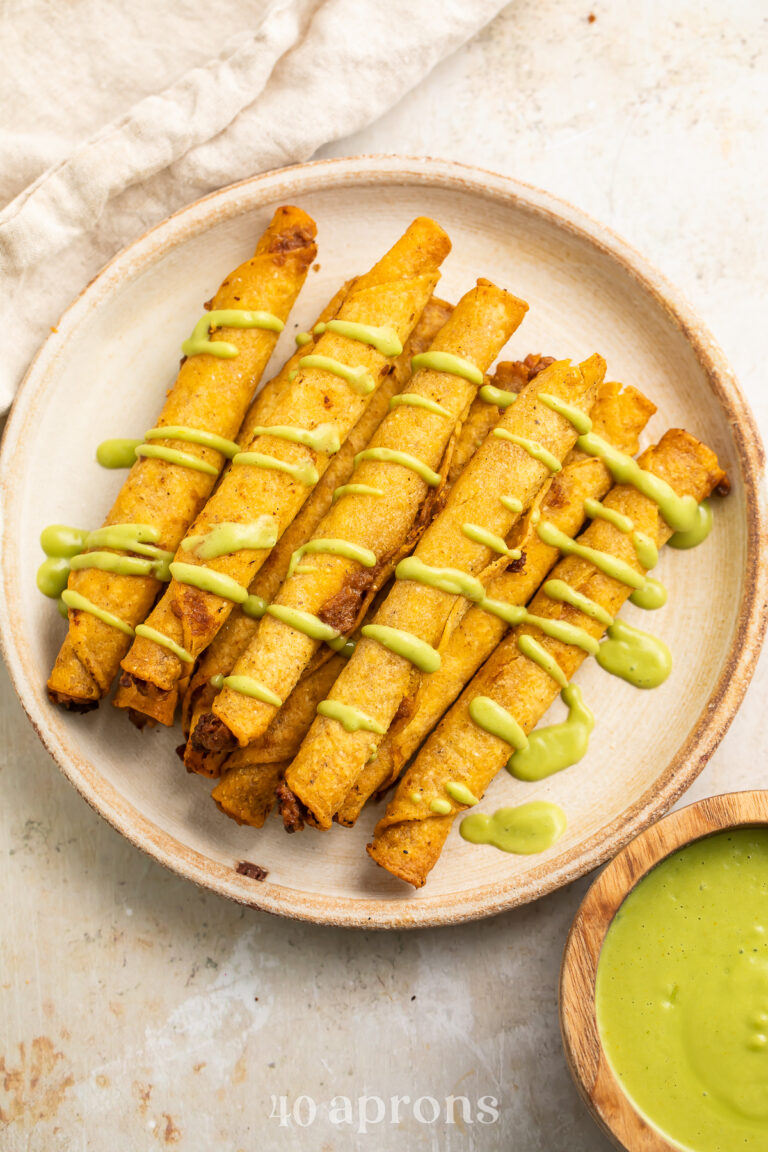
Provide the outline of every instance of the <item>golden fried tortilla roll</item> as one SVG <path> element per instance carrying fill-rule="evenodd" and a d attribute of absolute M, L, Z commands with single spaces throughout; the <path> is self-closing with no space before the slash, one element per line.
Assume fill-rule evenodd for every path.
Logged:
<path fill-rule="evenodd" d="M 240 823 L 261 829 L 274 804 L 276 791 L 283 777 L 286 766 L 285 762 L 271 762 L 255 766 L 244 765 L 227 770 L 211 793 L 212 798 L 221 812 Z"/>
<path fill-rule="evenodd" d="M 498 422 L 505 409 L 514 401 L 514 396 L 540 372 L 555 362 L 555 358 L 533 354 L 529 354 L 524 361 L 503 361 L 496 365 L 492 378 L 473 401 L 462 427 L 455 450 L 452 456 L 448 473 L 448 487 L 452 486 L 465 466 L 480 446 L 487 435 Z"/>
<path fill-rule="evenodd" d="M 236 603 L 242 603 L 249 584 L 266 559 L 268 549 L 240 543 L 236 551 L 221 551 L 222 532 L 246 537 L 267 516 L 278 539 L 299 511 L 335 453 L 359 419 L 375 389 L 382 383 L 425 307 L 439 276 L 438 268 L 451 246 L 448 237 L 434 221 L 419 217 L 374 268 L 356 281 L 310 355 L 301 358 L 298 374 L 269 413 L 269 425 L 257 428 L 246 452 L 238 455 L 174 557 L 171 585 L 138 632 L 131 650 L 122 662 L 123 671 L 115 705 L 172 724 L 179 681 L 216 635 Z"/>
<path fill-rule="evenodd" d="M 484 593 L 480 577 L 498 555 L 509 554 L 504 539 L 545 482 L 556 472 L 577 438 L 574 424 L 556 409 L 576 405 L 589 411 L 606 364 L 596 355 L 579 367 L 557 361 L 526 386 L 457 480 L 443 509 L 424 534 L 413 556 L 397 565 L 397 582 L 336 682 L 286 776 L 286 783 L 319 826 L 326 829 L 373 750 L 379 745 L 409 689 L 414 672 L 434 670 L 440 665 L 436 646 L 460 591 L 477 600 Z"/>
<path fill-rule="evenodd" d="M 296 552 L 293 568 L 232 674 L 263 685 L 273 697 L 273 703 L 226 686 L 213 702 L 213 717 L 204 717 L 195 729 L 194 740 L 215 751 L 226 737 L 243 747 L 269 727 L 277 709 L 274 699 L 285 700 L 324 638 L 319 634 L 324 626 L 337 635 L 348 635 L 357 623 L 366 596 L 393 555 L 401 549 L 430 487 L 441 482 L 439 468 L 458 424 L 466 414 L 485 371 L 524 316 L 527 305 L 486 281 L 482 281 L 463 297 L 435 339 L 425 360 L 376 432 L 358 464 L 352 481 L 317 527 L 312 540 Z"/>
<path fill-rule="evenodd" d="M 124 623 L 125 631 L 98 618 L 91 611 L 69 607 L 69 630 L 48 682 L 50 700 L 81 712 L 95 707 L 108 690 L 130 643 L 131 630 L 147 616 L 161 586 L 155 575 L 123 575 L 94 567 L 71 572 L 67 589 Z M 200 430 L 231 441 L 237 434 L 256 385 L 274 349 L 278 332 L 265 327 L 240 328 L 220 327 L 210 339 L 236 346 L 236 356 L 225 358 L 204 352 L 186 356 L 157 421 L 157 428 Z M 139 457 L 132 467 L 103 526 L 138 525 L 156 549 L 172 553 L 209 496 L 225 458 L 216 448 L 171 438 L 151 440 L 151 448 L 183 451 L 185 458 L 199 461 L 203 470 L 148 455 Z M 264 312 L 282 324 L 286 320 L 316 253 L 314 221 L 297 207 L 278 208 L 253 257 L 227 277 L 208 306 L 213 311 Z"/>
<path fill-rule="evenodd" d="M 351 278 L 341 286 L 319 314 L 311 331 L 302 334 L 303 342 L 285 362 L 275 376 L 265 383 L 254 398 L 246 414 L 235 441 L 245 450 L 253 438 L 255 428 L 269 421 L 271 412 L 291 383 L 299 367 L 299 362 L 304 355 L 313 352 L 319 337 L 314 332 L 314 327 L 320 324 L 324 324 L 338 316 L 339 311 L 355 280 Z"/>
<path fill-rule="evenodd" d="M 344 663 L 344 657 L 336 655 L 301 679 L 263 736 L 247 747 L 236 749 L 224 764 L 220 784 L 212 791 L 212 796 L 222 812 L 239 822 L 260 828 L 274 805 L 276 790 L 282 779 L 285 768 L 295 754 L 315 715 L 317 704 L 325 697 Z M 303 825 L 300 816 L 297 822 L 289 824 L 290 830 L 297 830 Z"/>
<path fill-rule="evenodd" d="M 452 799 L 445 786 L 451 782 L 463 785 L 481 799 L 489 783 L 510 757 L 511 745 L 478 725 L 471 717 L 470 707 L 477 698 L 487 697 L 527 734 L 532 731 L 559 691 L 560 683 L 518 647 L 521 637 L 533 637 L 545 659 L 552 657 L 565 680 L 570 679 L 586 657 L 584 648 L 546 634 L 530 620 L 508 634 L 429 738 L 411 767 L 405 772 L 368 849 L 375 862 L 416 887 L 422 886 L 439 856 L 454 819 L 466 807 Z M 671 487 L 678 496 L 701 501 L 724 479 L 714 453 L 683 430 L 670 430 L 659 443 L 642 453 L 639 464 Z M 576 594 L 587 598 L 605 618 L 614 618 L 632 592 L 632 584 L 608 574 L 583 555 L 569 555 L 558 563 L 552 575 Z M 635 529 L 660 546 L 672 535 L 655 502 L 632 485 L 613 487 L 602 506 L 629 519 Z M 632 536 L 605 519 L 595 518 L 579 539 L 579 544 L 621 562 L 625 571 L 646 575 Z M 607 625 L 560 599 L 552 599 L 543 588 L 528 607 L 529 616 L 574 627 L 597 642 Z M 435 813 L 429 806 L 435 799 L 451 805 L 445 815 Z"/>
<path fill-rule="evenodd" d="M 421 676 L 414 698 L 407 703 L 408 715 L 391 726 L 379 749 L 378 758 L 364 767 L 337 814 L 337 822 L 351 827 L 369 796 L 390 784 L 501 639 L 508 627 L 504 620 L 478 607 L 470 607 L 454 631 L 444 636 L 438 648 L 442 664 L 436 672 Z M 543 517 L 571 538 L 577 535 L 586 519 L 585 500 L 601 500 L 614 482 L 603 462 L 574 448 L 549 488 L 507 538 L 511 548 L 521 551 L 520 559 L 511 561 L 507 569 L 487 583 L 486 596 L 513 605 L 525 605 L 558 559 L 559 552 L 539 539 L 534 522 Z M 591 414 L 593 431 L 623 452 L 633 456 L 638 448 L 638 438 L 656 407 L 636 389 L 611 382 L 601 383 Z"/>
<path fill-rule="evenodd" d="M 411 374 L 411 358 L 427 349 L 454 308 L 451 304 L 433 297 L 426 306 L 391 374 L 386 378 L 339 452 L 333 457 L 326 471 L 299 513 L 278 542 L 249 588 L 249 592 L 271 603 L 285 579 L 293 552 L 311 537 L 320 521 L 330 508 L 334 491 L 349 480 L 353 469 L 355 455 L 367 446 L 374 432 L 388 411 L 391 398 L 401 391 Z M 248 645 L 259 624 L 236 607 L 214 640 L 201 657 L 184 698 L 184 727 L 188 733 L 194 730 L 200 716 L 209 711 L 217 690 L 209 682 L 214 675 L 230 675 L 238 657 Z M 214 776 L 228 752 L 213 752 L 191 742 L 187 746 L 184 759 L 188 770 Z"/>

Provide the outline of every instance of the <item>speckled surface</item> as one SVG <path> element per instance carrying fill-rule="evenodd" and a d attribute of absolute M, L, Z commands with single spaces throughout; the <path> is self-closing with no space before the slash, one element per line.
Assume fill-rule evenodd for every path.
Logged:
<path fill-rule="evenodd" d="M 561 1054 L 556 1011 L 557 972 L 566 930 L 587 882 L 489 922 L 416 933 L 371 934 L 316 928 L 256 914 L 194 889 L 139 854 L 89 810 L 40 749 L 3 674 L 0 679 L 1 897 L 3 912 L 0 1032 L 0 1146 L 13 1152 L 94 1149 L 129 1152 L 168 1146 L 196 1152 L 300 1149 L 305 1152 L 385 1147 L 393 1151 L 603 1152 L 609 1147 L 581 1107 Z M 563 195 L 621 232 L 680 286 L 720 340 L 767 430 L 768 396 L 761 376 L 767 257 L 762 198 L 768 142 L 768 85 L 757 64 L 766 46 L 765 8 L 755 0 L 728 6 L 687 2 L 594 4 L 562 0 L 521 0 L 376 125 L 322 154 L 392 151 L 438 155 L 495 168 Z M 764 784 L 762 724 L 768 671 L 765 658 L 733 728 L 687 798 Z M 467 1096 L 471 1114 L 446 1124 L 446 1096 Z M 361 1095 L 386 1100 L 386 1118 L 362 1131 L 361 1114 L 379 1115 L 377 1101 L 359 1105 Z M 281 1125 L 281 1096 L 290 1110 L 301 1095 L 296 1119 Z M 410 1096 L 393 1123 L 391 1096 Z M 483 1096 L 498 1099 L 498 1119 L 481 1103 Z M 351 1124 L 342 1101 L 333 1097 L 351 1098 Z"/>

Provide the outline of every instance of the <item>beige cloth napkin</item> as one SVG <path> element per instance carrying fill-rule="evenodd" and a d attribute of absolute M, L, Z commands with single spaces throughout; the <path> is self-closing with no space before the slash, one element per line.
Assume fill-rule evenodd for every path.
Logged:
<path fill-rule="evenodd" d="M 114 252 L 179 207 L 214 189 L 255 173 L 308 159 L 323 144 L 356 131 L 382 114 L 503 8 L 506 0 L 210 0 L 132 0 L 128 5 L 114 0 L 5 0 L 0 17 L 0 205 L 0 316 L 6 336 L 0 367 L 0 411 L 8 407 L 29 360 L 66 305 Z"/>

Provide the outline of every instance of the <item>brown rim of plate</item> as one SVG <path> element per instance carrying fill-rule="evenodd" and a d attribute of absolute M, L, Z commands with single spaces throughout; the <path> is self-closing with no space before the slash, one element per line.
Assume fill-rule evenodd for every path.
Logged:
<path fill-rule="evenodd" d="M 705 837 L 736 827 L 768 825 L 768 790 L 728 793 L 707 798 L 675 811 L 641 833 L 614 858 L 590 887 L 579 908 L 568 935 L 561 966 L 559 1000 L 561 1033 L 568 1067 L 585 1104 L 605 1134 L 628 1152 L 679 1152 L 679 1146 L 649 1124 L 622 1089 L 604 1051 L 596 1019 L 595 982 L 601 948 L 613 918 L 627 895 L 657 864 L 677 850 Z"/>
<path fill-rule="evenodd" d="M 14 484 L 4 461 L 5 446 L 18 440 L 34 412 L 26 402 L 27 387 L 58 358 L 62 335 L 74 332 L 94 307 L 128 271 L 162 255 L 211 226 L 260 205 L 294 201 L 302 196 L 352 182 L 373 185 L 406 184 L 446 189 L 516 206 L 584 240 L 617 263 L 650 296 L 688 341 L 732 427 L 745 494 L 747 548 L 743 590 L 735 634 L 718 682 L 685 741 L 652 787 L 609 825 L 570 851 L 544 878 L 483 885 L 457 897 L 423 895 L 416 900 L 349 899 L 302 892 L 268 882 L 256 885 L 232 866 L 218 863 L 180 842 L 132 806 L 67 739 L 51 732 L 49 706 L 43 690 L 26 676 L 21 625 L 11 609 L 9 568 L 5 565 L 0 584 L 0 645 L 17 694 L 39 738 L 71 783 L 100 815 L 134 844 L 174 872 L 231 899 L 276 914 L 335 926 L 393 928 L 426 927 L 454 924 L 489 916 L 531 901 L 569 883 L 597 867 L 664 812 L 684 793 L 709 759 L 733 720 L 752 676 L 768 621 L 762 609 L 768 597 L 768 567 L 759 563 L 762 546 L 768 539 L 768 513 L 763 492 L 764 450 L 754 417 L 725 357 L 707 329 L 676 289 L 622 238 L 569 203 L 535 187 L 480 168 L 432 158 L 377 155 L 318 161 L 265 173 L 216 191 L 173 214 L 116 255 L 74 300 L 31 363 L 10 413 L 0 448 L 0 554 L 5 517 L 1 514 Z"/>

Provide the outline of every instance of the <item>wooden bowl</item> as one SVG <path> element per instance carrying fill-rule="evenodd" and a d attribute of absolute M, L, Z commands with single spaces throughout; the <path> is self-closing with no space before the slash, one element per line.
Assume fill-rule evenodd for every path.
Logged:
<path fill-rule="evenodd" d="M 768 825 L 768 791 L 748 791 L 713 796 L 680 809 L 645 830 L 616 856 L 590 887 L 571 926 L 564 953 L 560 981 L 560 1024 L 568 1066 L 580 1093 L 596 1121 L 617 1146 L 629 1152 L 679 1152 L 679 1145 L 668 1140 L 647 1122 L 623 1090 L 606 1057 L 596 1020 L 595 985 L 601 947 L 614 917 L 627 895 L 648 872 L 670 854 L 704 837 L 735 827 Z"/>
<path fill-rule="evenodd" d="M 395 157 L 360 157 L 314 163 L 265 174 L 213 194 L 170 218 L 119 254 L 73 303 L 39 353 L 20 390 L 7 426 L 0 462 L 0 620 L 5 657 L 17 691 L 44 745 L 84 798 L 137 846 L 191 880 L 249 905 L 318 922 L 373 927 L 437 925 L 485 916 L 537 898 L 596 867 L 675 801 L 705 764 L 736 712 L 751 675 L 764 631 L 768 567 L 759 560 L 766 529 L 762 447 L 753 419 L 727 363 L 707 330 L 662 276 L 608 229 L 546 193 L 494 174 L 441 161 Z M 454 241 L 437 291 L 454 300 L 484 275 L 526 298 L 531 309 L 503 355 L 515 359 L 532 351 L 580 359 L 598 349 L 606 356 L 611 377 L 639 386 L 660 406 L 643 442 L 658 438 L 669 425 L 686 426 L 715 449 L 732 478 L 732 493 L 716 510 L 715 530 L 699 550 L 663 554 L 657 574 L 669 589 L 669 604 L 649 617 L 629 605 L 625 617 L 663 636 L 676 662 L 670 679 L 654 692 L 640 693 L 587 661 L 577 679 L 598 720 L 588 756 L 580 765 L 533 786 L 500 773 L 483 804 L 486 809 L 531 799 L 553 800 L 567 810 L 568 828 L 559 842 L 543 855 L 516 857 L 464 842 L 455 829 L 426 886 L 417 893 L 376 866 L 364 851 L 381 806 L 370 804 L 355 828 L 286 836 L 276 819 L 260 830 L 239 827 L 220 813 L 209 798 L 210 782 L 184 773 L 174 752 L 179 730 L 137 731 L 107 703 L 89 716 L 70 715 L 49 705 L 44 684 L 65 630 L 56 609 L 35 588 L 40 528 L 49 523 L 99 525 L 123 478 L 99 468 L 93 455 L 99 440 L 149 429 L 178 365 L 179 348 L 223 275 L 247 257 L 276 205 L 298 203 L 318 220 L 319 257 L 277 347 L 273 368 L 344 279 L 367 268 L 418 214 L 433 215 Z M 268 869 L 264 882 L 236 871 L 242 860 Z"/>

